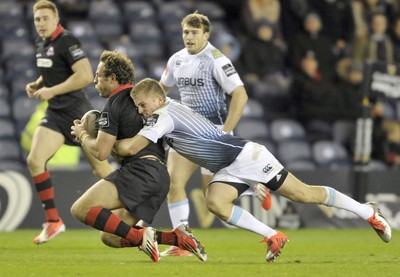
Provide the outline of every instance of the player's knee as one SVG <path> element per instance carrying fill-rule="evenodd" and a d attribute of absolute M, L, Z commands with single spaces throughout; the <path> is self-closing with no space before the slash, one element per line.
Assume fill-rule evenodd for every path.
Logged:
<path fill-rule="evenodd" d="M 78 220 L 82 222 L 84 222 L 87 214 L 87 212 L 85 212 L 89 209 L 86 209 L 85 205 L 83 205 L 82 201 L 80 201 L 79 199 L 73 203 L 70 210 L 72 215 Z"/>
<path fill-rule="evenodd" d="M 36 170 L 43 166 L 42 162 L 40 162 L 38 158 L 31 156 L 33 155 L 28 155 L 27 160 L 27 164 L 31 171 L 38 171 Z"/>
<path fill-rule="evenodd" d="M 174 195 L 181 192 L 185 190 L 185 184 L 180 182 L 175 182 L 171 180 L 169 192 L 170 195 Z"/>
<path fill-rule="evenodd" d="M 221 210 L 222 210 L 222 205 L 220 201 L 215 197 L 208 195 L 205 199 L 206 206 L 208 210 L 214 214 L 219 215 Z"/>

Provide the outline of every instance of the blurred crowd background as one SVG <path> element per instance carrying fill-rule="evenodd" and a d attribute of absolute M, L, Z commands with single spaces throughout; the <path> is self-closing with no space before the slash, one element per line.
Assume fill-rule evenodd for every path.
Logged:
<path fill-rule="evenodd" d="M 61 24 L 79 38 L 95 70 L 100 54 L 104 49 L 125 51 L 134 61 L 137 81 L 145 77 L 159 79 L 169 57 L 183 47 L 181 32 L 181 20 L 186 14 L 197 11 L 208 16 L 213 25 L 210 42 L 231 59 L 244 82 L 250 98 L 240 122 L 235 131 L 237 135 L 251 139 L 265 145 L 290 170 L 311 170 L 322 167 L 334 169 L 353 166 L 356 120 L 362 116 L 364 69 L 366 61 L 382 61 L 391 64 L 400 64 L 400 0 L 286 0 L 198 1 L 188 0 L 176 1 L 158 0 L 144 1 L 122 0 L 57 0 L 56 3 L 60 11 Z M 40 103 L 26 96 L 25 87 L 27 83 L 37 78 L 33 43 L 37 35 L 33 26 L 32 9 L 34 1 L 22 0 L 1 0 L 0 8 L 0 169 L 25 169 L 25 154 L 29 151 L 31 135 L 43 113 L 46 103 Z M 370 167 L 377 170 L 394 169 L 400 165 L 400 100 L 382 98 L 371 99 L 369 114 L 373 122 L 372 149 Z M 77 150 L 65 147 L 51 163 L 55 166 L 79 166 L 85 163 Z M 101 109 L 105 100 L 98 96 L 93 86 L 89 86 L 86 93 L 96 108 Z M 170 97 L 179 99 L 179 94 L 173 90 Z"/>

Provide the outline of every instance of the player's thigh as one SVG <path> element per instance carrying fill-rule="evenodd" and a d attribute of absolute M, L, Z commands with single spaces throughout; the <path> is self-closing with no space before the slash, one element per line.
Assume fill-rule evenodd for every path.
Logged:
<path fill-rule="evenodd" d="M 228 184 L 220 182 L 213 182 L 215 183 L 211 183 L 207 189 L 205 196 L 206 198 L 206 202 L 219 204 L 223 205 L 231 203 L 236 199 L 238 198 L 238 192 L 236 188 Z"/>
<path fill-rule="evenodd" d="M 117 189 L 115 185 L 107 180 L 101 179 L 86 191 L 75 203 L 82 209 L 87 209 L 93 207 L 102 207 L 108 209 L 113 210 L 125 207 L 124 203 L 119 199 L 119 194 Z"/>
<path fill-rule="evenodd" d="M 45 164 L 57 151 L 64 143 L 64 136 L 57 132 L 46 127 L 38 126 L 35 131 L 32 139 L 32 143 L 30 152 L 28 156 L 28 160 L 32 161 L 38 164 Z"/>
<path fill-rule="evenodd" d="M 198 165 L 190 161 L 176 152 L 171 150 L 168 155 L 167 167 L 170 175 L 171 182 L 171 186 L 178 187 L 185 187 L 186 184 L 195 171 L 197 169 Z"/>

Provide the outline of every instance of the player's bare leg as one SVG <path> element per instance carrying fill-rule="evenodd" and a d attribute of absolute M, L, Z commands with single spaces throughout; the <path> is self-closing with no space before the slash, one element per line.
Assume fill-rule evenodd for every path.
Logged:
<path fill-rule="evenodd" d="M 47 162 L 57 151 L 64 144 L 64 139 L 63 135 L 48 128 L 40 126 L 38 126 L 35 131 L 32 141 L 31 149 L 27 158 L 27 163 L 37 191 L 45 212 L 46 221 L 43 225 L 43 231 L 34 239 L 34 243 L 38 244 L 45 243 L 59 234 L 65 231 L 65 226 L 58 213 L 54 200 L 55 196 L 50 174 L 46 169 Z"/>

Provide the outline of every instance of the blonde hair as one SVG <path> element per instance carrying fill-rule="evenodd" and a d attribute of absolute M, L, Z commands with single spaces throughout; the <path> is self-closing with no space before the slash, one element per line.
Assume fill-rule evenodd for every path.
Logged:
<path fill-rule="evenodd" d="M 154 79 L 150 78 L 145 78 L 136 84 L 133 88 L 130 93 L 131 98 L 135 97 L 139 94 L 147 94 L 157 96 L 161 96 L 164 100 L 166 96 L 166 95 L 164 90 L 160 84 L 159 82 Z"/>
<path fill-rule="evenodd" d="M 202 28 L 204 32 L 206 32 L 211 33 L 212 27 L 211 23 L 207 16 L 206 16 L 195 11 L 194 13 L 189 14 L 183 18 L 182 23 L 181 21 L 182 28 L 184 24 L 186 24 L 191 27 L 198 28 Z"/>
<path fill-rule="evenodd" d="M 57 18 L 59 16 L 57 7 L 56 6 L 53 2 L 46 0 L 38 0 L 33 6 L 33 13 L 41 9 L 49 9 L 54 12 Z"/>

